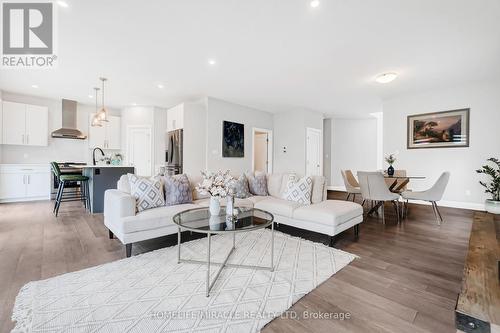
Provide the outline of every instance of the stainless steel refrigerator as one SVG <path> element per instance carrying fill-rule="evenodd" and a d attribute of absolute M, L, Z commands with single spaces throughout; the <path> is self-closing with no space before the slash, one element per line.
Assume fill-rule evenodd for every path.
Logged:
<path fill-rule="evenodd" d="M 167 142 L 165 174 L 170 175 L 181 174 L 183 171 L 183 129 L 167 132 Z"/>

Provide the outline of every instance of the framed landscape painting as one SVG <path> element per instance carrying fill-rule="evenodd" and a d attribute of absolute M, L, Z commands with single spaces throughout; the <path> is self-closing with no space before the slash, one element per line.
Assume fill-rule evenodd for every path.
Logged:
<path fill-rule="evenodd" d="M 428 148 L 440 148 L 465 147 L 469 147 L 469 117 L 470 109 L 454 110 L 414 115 L 408 116 L 407 145 L 407 149 Z"/>
<path fill-rule="evenodd" d="M 244 126 L 245 125 L 228 121 L 223 121 L 223 136 L 222 149 L 223 157 L 244 157 Z"/>

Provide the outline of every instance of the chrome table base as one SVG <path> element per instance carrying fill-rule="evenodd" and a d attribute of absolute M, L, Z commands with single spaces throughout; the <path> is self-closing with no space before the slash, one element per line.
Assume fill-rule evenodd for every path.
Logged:
<path fill-rule="evenodd" d="M 226 256 L 222 263 L 215 262 L 211 262 L 211 238 L 212 234 L 209 232 L 207 232 L 207 257 L 206 261 L 185 259 L 181 259 L 181 227 L 178 228 L 178 238 L 177 259 L 178 263 L 202 264 L 207 265 L 206 286 L 206 296 L 209 297 L 210 290 L 211 290 L 221 273 L 224 267 L 232 268 L 236 268 L 253 269 L 274 271 L 274 223 L 271 223 L 271 263 L 269 267 L 263 266 L 248 265 L 232 264 L 227 262 L 230 257 L 235 249 L 235 236 L 236 232 L 232 232 L 233 242 L 232 247 Z M 210 266 L 212 265 L 220 266 L 214 278 L 210 283 Z"/>

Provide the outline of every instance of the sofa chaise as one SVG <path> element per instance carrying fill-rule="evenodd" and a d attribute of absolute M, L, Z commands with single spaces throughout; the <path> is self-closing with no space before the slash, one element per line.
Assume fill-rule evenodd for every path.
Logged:
<path fill-rule="evenodd" d="M 356 239 L 359 233 L 359 225 L 363 220 L 363 210 L 360 204 L 348 201 L 327 200 L 326 182 L 324 177 L 313 176 L 312 199 L 311 205 L 302 205 L 296 202 L 283 199 L 282 197 L 289 174 L 267 174 L 268 196 L 253 196 L 243 199 L 235 199 L 235 206 L 258 208 L 272 213 L 277 224 L 283 224 L 320 233 L 330 236 L 330 246 L 333 246 L 336 235 L 352 227 L 353 227 Z M 189 177 L 193 195 L 193 203 L 159 207 L 136 213 L 136 204 L 135 199 L 130 193 L 130 187 L 127 176 L 123 175 L 117 183 L 117 188 L 105 191 L 104 217 L 104 223 L 108 229 L 110 238 L 117 237 L 126 247 L 126 256 L 130 257 L 133 243 L 163 236 L 177 233 L 178 227 L 173 223 L 172 218 L 175 214 L 188 209 L 209 205 L 209 197 L 200 195 L 194 188 L 201 181 L 201 177 Z M 224 205 L 226 201 L 222 200 L 220 204 Z"/>

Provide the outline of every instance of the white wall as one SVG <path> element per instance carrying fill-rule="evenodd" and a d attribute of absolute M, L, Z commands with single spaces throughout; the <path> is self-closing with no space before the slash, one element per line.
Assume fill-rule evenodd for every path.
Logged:
<path fill-rule="evenodd" d="M 52 161 L 86 162 L 91 161 L 90 153 L 87 140 L 56 139 L 50 137 L 50 133 L 54 130 L 61 128 L 62 120 L 62 101 L 7 92 L 4 91 L 2 95 L 5 101 L 16 102 L 43 106 L 47 106 L 49 111 L 48 138 L 48 147 L 35 147 L 11 145 L 2 145 L 1 163 L 44 163 Z M 95 112 L 95 106 L 85 105 L 79 103 L 77 107 L 77 127 L 88 136 L 89 113 Z M 119 115 L 119 111 L 112 109 L 108 109 L 111 115 Z"/>
<path fill-rule="evenodd" d="M 327 185 L 333 185 L 332 172 L 332 149 L 333 141 L 332 143 L 333 127 L 333 121 L 330 117 L 329 119 L 324 119 L 323 126 L 324 133 L 323 134 L 323 174 L 327 180 Z"/>
<path fill-rule="evenodd" d="M 356 176 L 356 171 L 373 171 L 377 169 L 377 121 L 375 118 L 359 119 L 352 119 L 334 118 L 332 121 L 332 150 L 331 157 L 332 161 L 331 174 L 330 178 L 333 186 L 343 186 L 344 184 L 341 175 L 341 169 L 351 169 Z"/>
<path fill-rule="evenodd" d="M 274 172 L 278 173 L 289 172 L 295 172 L 304 176 L 306 169 L 306 127 L 318 129 L 323 131 L 323 114 L 318 112 L 307 110 L 302 110 L 274 114 Z M 284 148 L 286 146 L 286 153 Z"/>
<path fill-rule="evenodd" d="M 446 170 L 451 172 L 450 181 L 445 193 L 443 200 L 461 203 L 468 203 L 470 205 L 456 204 L 465 207 L 479 207 L 486 197 L 477 181 L 482 178 L 474 172 L 490 157 L 500 157 L 500 131 L 497 127 L 500 123 L 500 82 L 490 82 L 486 83 L 478 83 L 402 96 L 384 102 L 383 106 L 384 118 L 384 154 L 399 150 L 395 167 L 407 169 L 409 174 L 422 175 L 427 178 L 423 181 L 411 181 L 411 188 L 418 190 L 427 188 L 432 185 L 441 173 Z M 407 115 L 456 109 L 460 108 L 470 108 L 470 147 L 464 148 L 417 149 L 407 150 L 406 146 L 407 140 Z"/>
<path fill-rule="evenodd" d="M 183 142 L 183 172 L 192 175 L 200 175 L 200 171 L 207 169 L 207 103 L 207 99 L 205 98 L 197 102 L 189 102 L 183 103 L 183 133 L 184 137 Z"/>
<path fill-rule="evenodd" d="M 212 171 L 229 169 L 235 174 L 252 170 L 252 128 L 273 129 L 273 116 L 271 113 L 216 99 L 208 96 L 207 103 L 207 169 Z M 245 149 L 243 158 L 222 158 L 222 124 L 224 120 L 240 123 L 244 124 L 244 143 Z"/>

